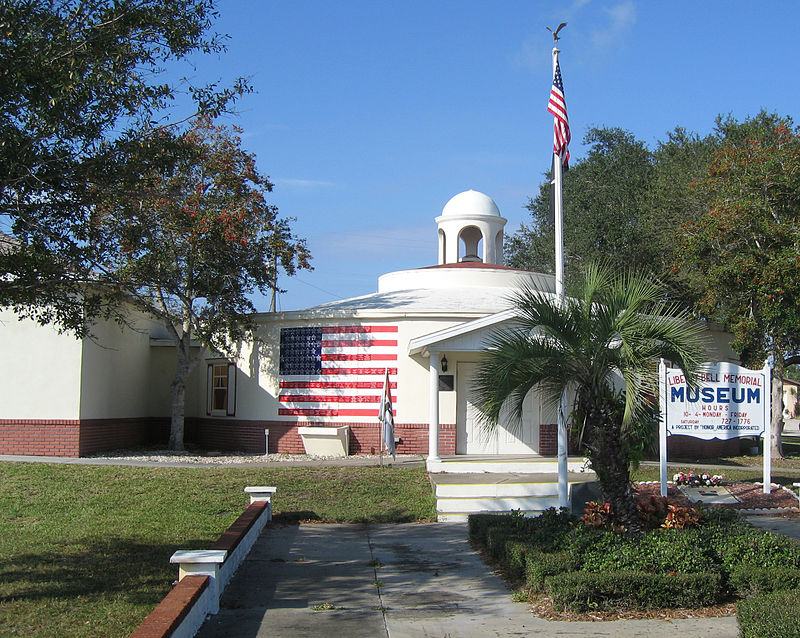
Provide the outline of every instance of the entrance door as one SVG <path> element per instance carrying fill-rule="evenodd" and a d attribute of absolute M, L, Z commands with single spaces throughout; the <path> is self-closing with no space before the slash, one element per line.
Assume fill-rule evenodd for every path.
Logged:
<path fill-rule="evenodd" d="M 457 395 L 456 454 L 498 454 L 498 440 L 497 431 L 489 433 L 483 431 L 478 416 L 479 412 L 473 401 L 472 382 L 478 365 L 473 362 L 457 362 Z"/>
<path fill-rule="evenodd" d="M 537 440 L 540 420 L 540 401 L 534 390 L 525 399 L 522 423 L 515 426 L 501 416 L 500 422 L 493 432 L 487 434 L 482 428 L 473 398 L 472 383 L 477 367 L 475 362 L 457 362 L 457 403 L 456 454 L 535 454 L 538 447 Z"/>

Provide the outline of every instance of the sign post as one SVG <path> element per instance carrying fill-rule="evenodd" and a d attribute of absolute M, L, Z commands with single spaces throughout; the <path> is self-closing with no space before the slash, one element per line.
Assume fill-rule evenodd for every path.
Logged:
<path fill-rule="evenodd" d="M 763 471 L 764 493 L 770 493 L 771 473 L 771 369 L 767 363 L 761 370 L 752 370 L 727 362 L 706 365 L 699 376 L 699 382 L 697 388 L 688 388 L 683 370 L 667 367 L 662 360 L 660 367 L 660 402 L 661 412 L 660 437 L 660 462 L 661 496 L 667 496 L 667 443 L 669 435 L 683 435 L 705 440 L 718 439 L 725 440 L 746 436 L 763 437 Z"/>

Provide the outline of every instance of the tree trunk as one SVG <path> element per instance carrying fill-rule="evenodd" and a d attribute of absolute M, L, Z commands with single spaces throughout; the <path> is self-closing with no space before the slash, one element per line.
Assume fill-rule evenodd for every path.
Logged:
<path fill-rule="evenodd" d="M 771 453 L 773 459 L 783 459 L 782 446 L 782 442 L 781 438 L 784 425 L 783 414 L 783 366 L 776 365 L 772 372 L 771 395 L 771 424 L 770 424 L 772 436 Z"/>
<path fill-rule="evenodd" d="M 591 466 L 597 475 L 605 499 L 611 506 L 614 522 L 623 528 L 627 535 L 636 535 L 643 532 L 630 479 L 629 462 L 627 455 L 622 448 L 621 425 L 616 417 L 614 407 L 610 405 L 602 403 L 596 407 L 590 408 L 588 413 L 587 424 L 591 436 L 589 458 Z"/>
<path fill-rule="evenodd" d="M 172 402 L 169 446 L 169 450 L 184 450 L 185 395 L 186 385 L 190 370 L 189 354 L 182 339 L 176 344 L 177 360 L 175 372 L 170 386 Z"/>
<path fill-rule="evenodd" d="M 190 335 L 184 334 L 176 343 L 177 362 L 174 376 L 170 386 L 172 400 L 170 434 L 168 446 L 170 450 L 176 450 L 180 451 L 184 449 L 185 394 L 187 382 L 193 369 L 205 352 L 205 347 L 193 356 L 190 349 Z"/>

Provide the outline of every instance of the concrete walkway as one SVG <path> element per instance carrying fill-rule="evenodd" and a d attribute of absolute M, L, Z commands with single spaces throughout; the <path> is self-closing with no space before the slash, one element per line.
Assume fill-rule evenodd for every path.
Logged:
<path fill-rule="evenodd" d="M 198 638 L 227 637 L 233 638 L 321 636 L 327 638 L 385 637 L 390 638 L 423 637 L 448 638 L 542 636 L 572 637 L 595 636 L 670 638 L 677 636 L 715 638 L 733 638 L 739 634 L 735 617 L 662 621 L 638 620 L 606 622 L 552 622 L 533 617 L 525 603 L 513 603 L 506 584 L 486 566 L 466 541 L 466 524 L 454 523 L 369 526 L 304 524 L 296 526 L 267 527 L 226 591 L 219 614 L 209 619 L 198 634 Z"/>

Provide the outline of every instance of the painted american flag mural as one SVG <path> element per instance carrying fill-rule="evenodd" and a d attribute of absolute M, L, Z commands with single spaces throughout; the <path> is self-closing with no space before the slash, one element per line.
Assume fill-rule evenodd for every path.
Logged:
<path fill-rule="evenodd" d="M 379 417 L 386 370 L 390 378 L 390 391 L 397 391 L 397 325 L 348 325 L 337 326 L 281 328 L 280 344 L 279 416 L 316 417 Z M 397 404 L 397 397 L 392 393 L 393 406 Z"/>

